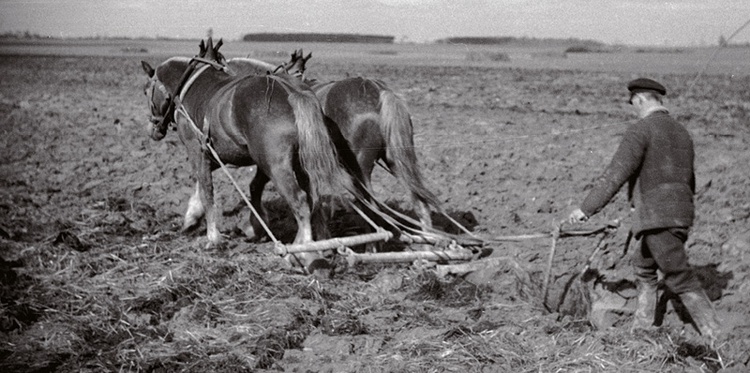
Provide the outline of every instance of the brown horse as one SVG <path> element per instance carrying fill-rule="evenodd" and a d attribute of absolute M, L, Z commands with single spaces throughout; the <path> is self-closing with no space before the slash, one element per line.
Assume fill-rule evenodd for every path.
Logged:
<path fill-rule="evenodd" d="M 362 170 L 367 188 L 371 191 L 371 175 L 376 163 L 380 161 L 384 162 L 384 168 L 392 174 L 409 189 L 416 212 L 422 225 L 431 227 L 430 207 L 440 210 L 440 205 L 435 195 L 426 188 L 418 164 L 414 148 L 412 119 L 405 101 L 380 80 L 360 77 L 354 77 L 336 81 L 311 85 L 320 101 L 325 115 L 333 120 L 349 143 Z M 301 49 L 293 53 L 290 62 L 281 67 L 284 71 L 295 76 L 304 77 L 305 64 L 311 57 L 311 53 L 304 57 Z"/>
<path fill-rule="evenodd" d="M 201 41 L 201 53 L 194 59 L 174 57 L 163 62 L 155 69 L 145 62 L 141 64 L 148 77 L 144 90 L 149 102 L 152 119 L 151 137 L 156 140 L 163 138 L 170 123 L 175 123 L 181 140 L 185 146 L 197 183 L 184 219 L 183 230 L 189 230 L 205 216 L 209 245 L 219 244 L 222 239 L 217 227 L 217 210 L 214 203 L 212 173 L 222 163 L 238 166 L 257 165 L 257 173 L 250 185 L 251 204 L 265 222 L 267 214 L 261 203 L 261 195 L 267 182 L 272 181 L 280 195 L 290 206 L 299 228 L 293 243 L 304 243 L 326 237 L 324 217 L 319 208 L 321 189 L 331 184 L 347 187 L 351 181 L 338 167 L 335 148 L 325 126 L 319 101 L 312 92 L 298 88 L 285 79 L 272 75 L 247 75 L 239 76 L 228 74 L 223 58 L 209 38 L 207 47 Z M 304 253 L 285 257 L 294 265 L 298 265 L 311 272 L 317 267 L 328 264 L 318 253 Z M 256 218 L 251 218 L 251 224 L 256 235 L 263 231 Z M 218 159 L 208 150 L 209 146 L 214 149 Z"/>

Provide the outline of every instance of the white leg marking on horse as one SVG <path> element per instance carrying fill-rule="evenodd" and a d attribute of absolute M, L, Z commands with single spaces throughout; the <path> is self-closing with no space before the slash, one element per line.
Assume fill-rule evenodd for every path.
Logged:
<path fill-rule="evenodd" d="M 207 229 L 207 237 L 209 242 L 209 246 L 211 245 L 215 245 L 221 243 L 222 238 L 218 229 L 217 226 L 215 216 L 214 219 L 210 219 L 212 222 L 212 224 L 208 224 Z"/>
<path fill-rule="evenodd" d="M 194 194 L 190 197 L 188 208 L 185 215 L 184 219 L 183 230 L 188 229 L 196 225 L 203 216 L 205 212 L 205 210 L 200 197 L 200 190 L 198 182 L 196 182 L 195 190 Z"/>

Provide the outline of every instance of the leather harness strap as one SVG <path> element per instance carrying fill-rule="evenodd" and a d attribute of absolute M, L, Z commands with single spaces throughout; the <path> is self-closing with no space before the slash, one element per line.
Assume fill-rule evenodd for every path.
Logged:
<path fill-rule="evenodd" d="M 198 69 L 195 73 L 191 75 L 181 90 L 179 95 L 175 98 L 177 107 L 177 112 L 186 117 L 190 122 L 195 123 L 190 117 L 182 102 L 184 98 L 188 91 L 201 74 L 210 67 L 213 65 L 209 64 L 205 64 Z M 204 121 L 204 127 L 202 133 L 202 137 L 200 140 L 201 146 L 204 151 L 206 150 L 206 144 L 210 141 L 209 126 L 210 121 Z"/>

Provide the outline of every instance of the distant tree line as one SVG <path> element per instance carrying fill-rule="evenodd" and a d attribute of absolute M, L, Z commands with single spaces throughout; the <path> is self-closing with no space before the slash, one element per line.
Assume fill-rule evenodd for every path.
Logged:
<path fill-rule="evenodd" d="M 517 39 L 513 37 L 450 37 L 448 38 L 436 40 L 437 43 L 442 44 L 475 44 L 480 45 L 505 44 L 509 44 Z"/>
<path fill-rule="evenodd" d="M 394 42 L 395 36 L 379 35 L 366 35 L 356 34 L 334 33 L 251 33 L 243 36 L 243 41 L 252 42 L 319 42 L 342 43 L 383 43 L 390 44 Z"/>
<path fill-rule="evenodd" d="M 539 38 L 517 37 L 504 36 L 500 37 L 452 37 L 436 40 L 436 43 L 443 44 L 458 44 L 481 45 L 497 45 L 520 44 L 528 45 L 531 44 L 542 44 L 547 45 L 551 44 L 568 45 L 585 45 L 590 47 L 603 46 L 604 43 L 593 40 L 584 40 L 576 38 L 561 39 L 547 38 Z"/>
<path fill-rule="evenodd" d="M 2 34 L 0 34 L 0 39 L 44 39 L 48 38 L 35 33 L 31 33 L 30 31 L 26 31 L 22 32 L 18 31 L 20 32 L 6 32 Z"/>

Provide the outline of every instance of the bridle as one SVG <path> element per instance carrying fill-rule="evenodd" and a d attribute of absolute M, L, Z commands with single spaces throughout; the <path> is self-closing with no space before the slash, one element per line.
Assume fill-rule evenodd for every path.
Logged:
<path fill-rule="evenodd" d="M 171 99 L 171 96 L 165 85 L 154 75 L 154 77 L 150 79 L 150 93 L 148 94 L 149 102 L 151 113 L 150 121 L 154 124 L 158 124 L 164 120 L 164 114 L 156 115 L 153 113 L 164 113 L 168 108 L 169 103 Z M 166 98 L 162 105 L 158 109 L 153 99 L 155 95 L 157 89 Z"/>

